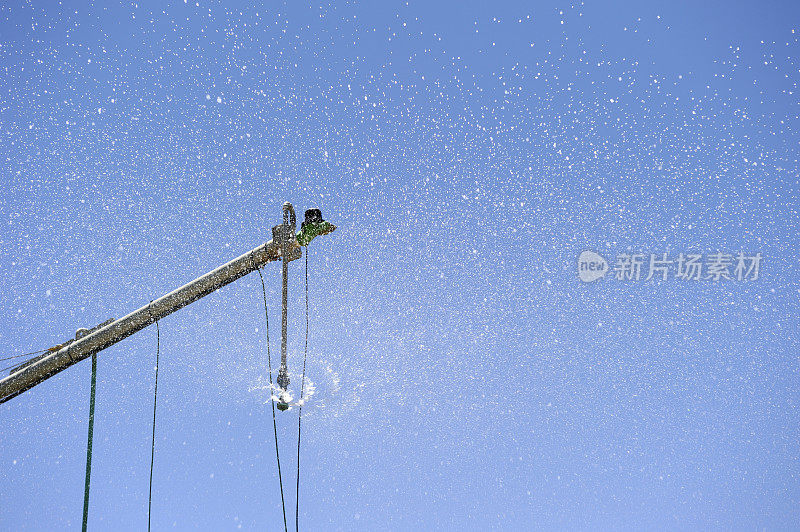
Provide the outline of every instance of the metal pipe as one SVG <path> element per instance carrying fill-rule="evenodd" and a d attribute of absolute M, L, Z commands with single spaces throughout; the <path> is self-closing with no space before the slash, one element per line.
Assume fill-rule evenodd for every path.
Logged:
<path fill-rule="evenodd" d="M 299 259 L 302 253 L 300 247 L 295 244 L 286 246 L 290 252 L 283 253 L 284 246 L 274 239 L 252 250 L 118 320 L 112 322 L 70 343 L 61 349 L 15 371 L 10 375 L 0 380 L 0 404 L 22 393 L 57 373 L 78 362 L 85 359 L 143 329 L 147 326 L 259 268 L 269 262 L 282 259 L 285 273 L 288 261 Z M 284 322 L 283 329 L 285 338 L 285 317 L 286 295 L 284 287 Z"/>
<path fill-rule="evenodd" d="M 281 367 L 283 368 L 287 367 L 287 333 L 288 311 L 288 261 L 285 257 L 282 261 L 282 312 L 281 335 Z"/>
<path fill-rule="evenodd" d="M 287 350 L 288 296 L 288 269 L 289 257 L 285 255 L 282 259 L 282 311 L 281 334 L 281 361 L 277 379 L 278 386 L 284 390 L 287 390 L 290 383 L 288 373 Z M 296 220 L 294 210 L 291 204 L 287 202 L 283 206 L 283 225 L 280 231 L 281 237 L 281 244 L 290 249 L 294 249 L 293 245 L 297 245 L 295 236 Z M 284 410 L 289 406 L 284 401 L 280 401 L 278 404 L 279 409 Z"/>

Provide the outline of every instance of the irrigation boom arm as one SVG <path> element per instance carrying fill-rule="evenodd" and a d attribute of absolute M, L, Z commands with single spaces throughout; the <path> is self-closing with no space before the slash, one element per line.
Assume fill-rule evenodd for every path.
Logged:
<path fill-rule="evenodd" d="M 284 264 L 301 257 L 302 252 L 293 234 L 289 237 L 287 228 L 280 225 L 273 228 L 273 239 L 141 308 L 120 319 L 112 321 L 83 336 L 76 334 L 76 339 L 54 352 L 46 354 L 34 362 L 22 365 L 0 381 L 0 404 L 22 393 L 68 367 L 109 347 L 143 329 L 160 319 L 221 288 L 270 262 L 283 259 L 283 248 L 287 250 Z"/>

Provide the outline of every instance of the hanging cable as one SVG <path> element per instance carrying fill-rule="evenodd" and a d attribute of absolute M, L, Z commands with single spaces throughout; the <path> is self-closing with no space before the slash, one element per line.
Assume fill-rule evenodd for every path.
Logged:
<path fill-rule="evenodd" d="M 151 525 L 152 486 L 153 477 L 155 438 L 156 422 L 157 393 L 160 350 L 160 330 L 158 320 L 153 320 L 152 314 L 150 310 L 150 305 L 148 305 L 148 312 L 151 318 L 151 321 L 155 321 L 157 332 L 157 350 L 156 355 L 155 378 L 154 403 L 153 412 L 151 450 L 151 458 L 149 484 L 148 509 L 148 532 L 150 531 Z"/>
<path fill-rule="evenodd" d="M 299 403 L 298 422 L 297 457 L 296 486 L 296 531 L 299 531 L 299 494 L 300 472 L 300 455 L 301 425 L 304 387 L 305 381 L 306 362 L 308 351 L 309 327 L 309 308 L 308 285 L 308 247 L 306 247 L 305 258 L 305 318 L 306 322 L 305 341 L 302 376 L 301 379 L 301 391 Z"/>
<path fill-rule="evenodd" d="M 82 531 L 86 532 L 88 521 L 88 512 L 90 484 L 92 453 L 93 433 L 95 402 L 96 381 L 97 355 L 93 353 L 92 358 L 91 389 L 90 390 L 90 405 L 88 431 L 87 454 L 86 464 L 85 483 L 83 511 L 82 526 Z"/>
<path fill-rule="evenodd" d="M 271 395 L 273 392 L 273 383 L 271 369 L 271 357 L 269 337 L 269 323 L 267 306 L 266 291 L 262 273 L 256 265 L 251 254 L 251 259 L 254 268 L 258 273 L 261 281 L 262 291 L 265 313 L 268 362 L 269 389 Z M 285 507 L 284 493 L 282 483 L 282 477 L 279 453 L 277 430 L 275 408 L 275 402 L 270 398 L 270 402 L 272 407 L 272 413 L 274 434 L 276 455 L 276 459 L 278 470 L 281 498 L 284 526 L 285 532 L 288 532 Z"/>

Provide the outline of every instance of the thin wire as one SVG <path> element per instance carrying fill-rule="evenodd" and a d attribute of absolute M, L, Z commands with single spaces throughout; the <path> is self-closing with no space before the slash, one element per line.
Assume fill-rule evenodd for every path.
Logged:
<path fill-rule="evenodd" d="M 86 532 L 88 521 L 88 513 L 92 455 L 93 432 L 95 403 L 96 380 L 97 360 L 96 353 L 92 355 L 92 369 L 91 380 L 90 403 L 87 450 L 84 498 L 82 525 L 82 531 Z"/>
<path fill-rule="evenodd" d="M 11 369 L 16 368 L 25 364 L 31 362 L 35 359 L 40 355 L 49 351 L 49 349 L 23 354 L 0 358 L 0 361 L 4 361 L 22 357 L 27 356 L 36 355 L 27 360 L 21 362 L 17 362 L 4 368 L 0 369 L 0 373 L 4 372 Z"/>
<path fill-rule="evenodd" d="M 282 483 L 282 477 L 279 453 L 276 418 L 274 401 L 270 400 L 272 411 L 273 425 L 275 442 L 276 458 L 278 470 L 284 526 L 285 532 L 288 531 L 286 516 L 284 494 Z M 260 268 L 257 268 L 251 254 L 251 261 L 253 261 L 253 265 L 258 273 L 261 281 L 262 291 L 265 313 L 268 362 L 268 369 L 270 389 L 270 395 L 273 390 L 273 383 L 271 369 L 271 356 L 269 338 L 269 325 L 265 285 Z"/>
<path fill-rule="evenodd" d="M 6 367 L 2 369 L 0 369 L 0 372 L 4 372 L 13 368 L 19 367 L 20 366 L 26 362 L 30 362 L 28 361 L 27 361 L 20 363 L 16 363 Z"/>
<path fill-rule="evenodd" d="M 151 452 L 150 477 L 149 482 L 148 513 L 148 532 L 150 531 L 151 527 L 152 486 L 153 477 L 154 461 L 155 438 L 156 424 L 157 393 L 160 351 L 160 330 L 158 320 L 155 320 L 157 331 L 157 352 L 156 357 L 155 380 L 154 402 L 153 413 Z M 152 314 L 150 311 L 150 307 L 148 304 L 148 310 L 152 321 Z"/>
<path fill-rule="evenodd" d="M 37 355 L 45 352 L 49 350 L 48 349 L 44 349 L 44 350 L 37 351 L 29 353 L 11 356 L 0 358 L 0 361 L 11 360 L 11 359 L 23 357 L 28 356 Z"/>
<path fill-rule="evenodd" d="M 297 457 L 296 506 L 296 531 L 299 531 L 299 495 L 300 473 L 300 456 L 301 424 L 304 386 L 305 382 L 306 362 L 308 351 L 309 325 L 309 308 L 308 285 L 308 248 L 306 245 L 305 262 L 305 313 L 306 323 L 305 344 L 301 385 L 301 391 L 299 404 L 298 423 Z"/>

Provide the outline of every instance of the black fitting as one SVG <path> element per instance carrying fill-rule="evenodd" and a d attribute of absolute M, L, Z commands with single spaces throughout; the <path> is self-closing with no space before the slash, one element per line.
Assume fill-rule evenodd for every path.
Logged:
<path fill-rule="evenodd" d="M 319 223 L 323 221 L 321 210 L 317 208 L 312 208 L 305 211 L 305 220 L 301 225 L 301 229 L 307 224 Z"/>

